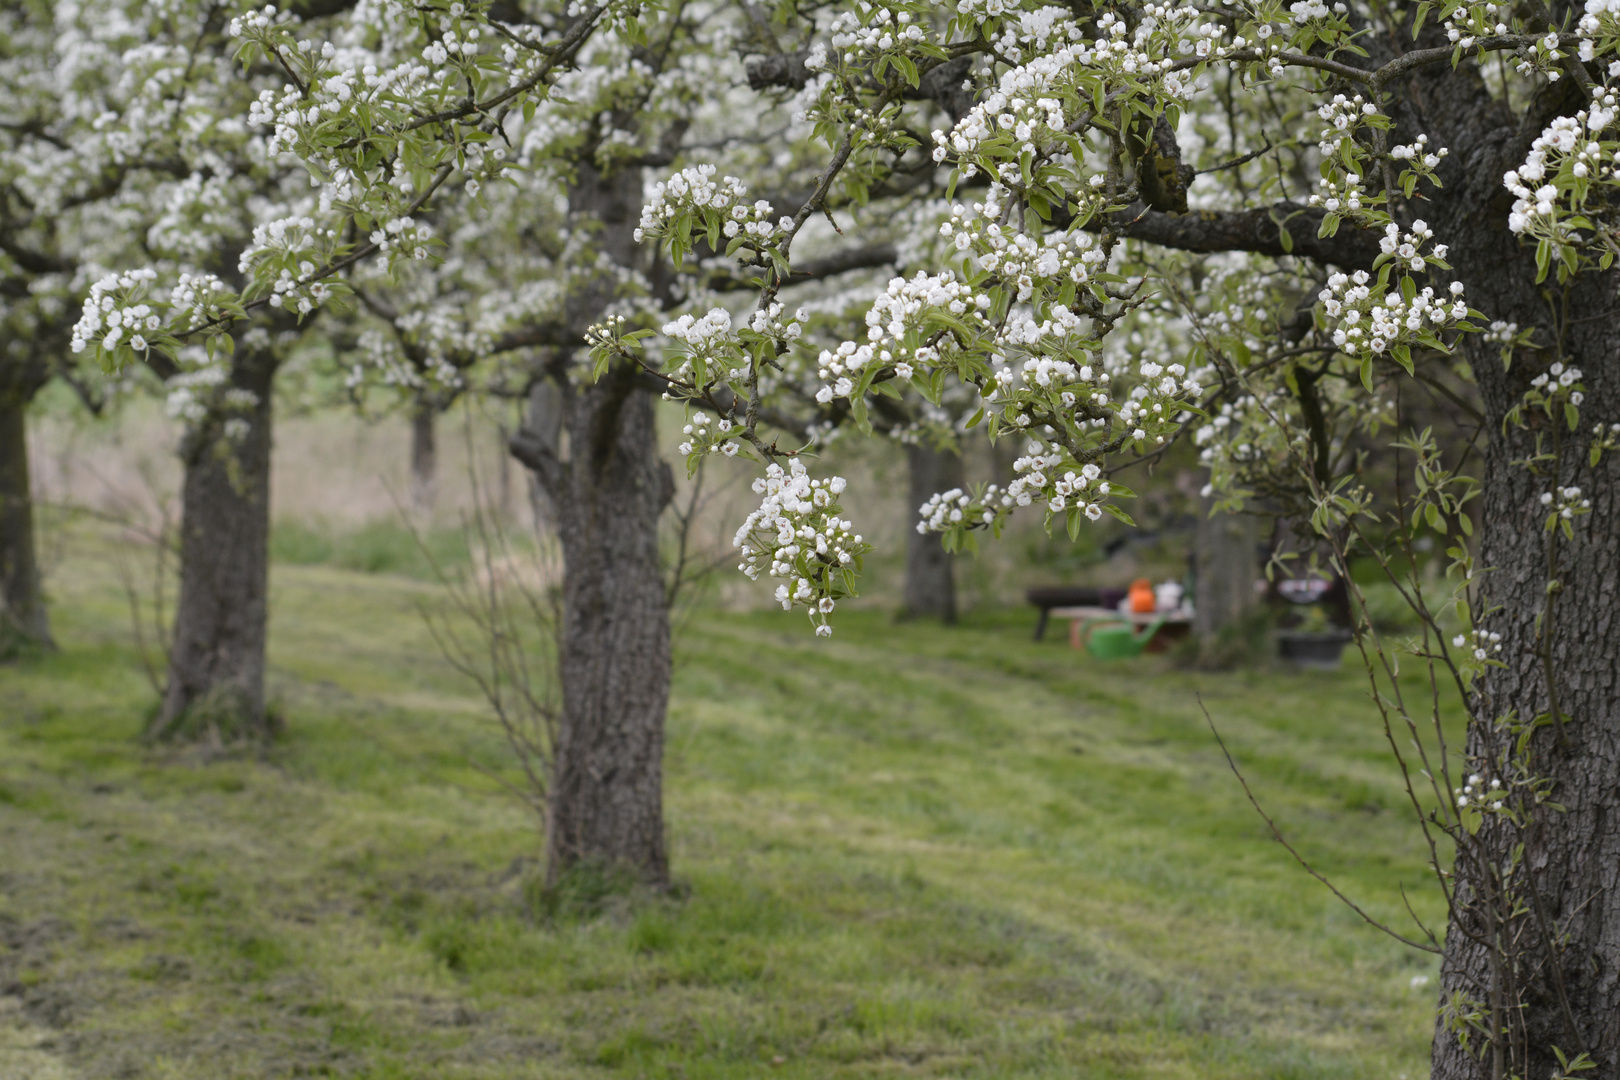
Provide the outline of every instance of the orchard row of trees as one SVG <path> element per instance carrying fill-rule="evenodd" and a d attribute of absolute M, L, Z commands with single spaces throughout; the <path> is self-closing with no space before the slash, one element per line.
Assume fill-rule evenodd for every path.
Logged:
<path fill-rule="evenodd" d="M 1620 930 L 1608 881 L 1620 851 L 1611 763 L 1620 756 L 1611 583 L 1620 548 L 1613 213 L 1620 22 L 1608 1 L 1538 7 L 1481 2 L 1156 4 L 869 0 L 830 3 L 307 0 L 277 8 L 91 0 L 7 8 L 3 74 L 9 99 L 0 230 L 8 327 L 0 484 L 26 491 L 22 412 L 51 373 L 74 380 L 89 401 L 151 384 L 186 426 L 181 590 L 162 729 L 203 708 L 262 718 L 266 502 L 274 377 L 293 356 L 324 355 L 348 368 L 354 394 L 402 391 L 430 403 L 479 389 L 533 401 L 510 447 L 551 501 L 565 563 L 558 660 L 562 695 L 547 825 L 551 873 L 588 859 L 623 863 L 654 884 L 667 880 L 659 785 L 670 646 L 656 528 L 675 486 L 652 420 L 659 396 L 683 403 L 690 418 L 674 454 L 689 469 L 710 453 L 754 458 L 761 504 L 737 532 L 741 568 L 828 635 L 870 549 L 812 452 L 834 437 L 898 432 L 913 440 L 922 527 L 961 549 L 1023 511 L 1075 536 L 1106 514 L 1129 519 L 1119 470 L 1191 439 L 1201 446 L 1216 504 L 1285 513 L 1344 577 L 1357 556 L 1385 565 L 1421 619 L 1417 639 L 1389 643 L 1359 619 L 1374 697 L 1430 849 L 1449 924 L 1388 931 L 1443 956 L 1435 1076 L 1555 1076 L 1620 1067 Z M 1020 446 L 1011 483 L 965 491 L 931 450 L 979 433 Z M 9 618 L 33 634 L 45 629 L 25 549 L 26 499 L 0 516 Z M 1440 536 L 1453 572 L 1443 594 L 1408 570 L 1417 541 Z M 1440 712 L 1458 694 L 1471 716 L 1464 746 L 1446 744 Z M 1402 654 L 1430 680 L 1420 701 L 1396 675 Z"/>

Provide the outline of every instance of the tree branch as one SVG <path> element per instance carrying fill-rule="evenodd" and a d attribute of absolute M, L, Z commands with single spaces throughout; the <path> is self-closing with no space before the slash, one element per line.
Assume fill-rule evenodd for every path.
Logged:
<path fill-rule="evenodd" d="M 1087 224 L 1088 231 L 1101 231 L 1105 226 L 1120 236 L 1171 248 L 1196 252 L 1244 251 L 1273 256 L 1290 254 L 1344 267 L 1369 268 L 1379 253 L 1378 240 L 1369 232 L 1343 227 L 1335 236 L 1320 238 L 1316 235 L 1325 211 L 1286 200 L 1271 206 L 1239 211 L 1200 210 L 1180 215 L 1133 208 Z M 1291 241 L 1286 245 L 1281 237 L 1285 228 Z"/>

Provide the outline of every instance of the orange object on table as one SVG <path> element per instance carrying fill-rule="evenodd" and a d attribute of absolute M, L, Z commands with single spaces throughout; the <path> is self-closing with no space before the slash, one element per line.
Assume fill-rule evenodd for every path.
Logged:
<path fill-rule="evenodd" d="M 1137 613 L 1150 613 L 1156 610 L 1157 603 L 1153 585 L 1148 579 L 1141 578 L 1134 581 L 1129 587 L 1128 600 L 1130 611 Z"/>

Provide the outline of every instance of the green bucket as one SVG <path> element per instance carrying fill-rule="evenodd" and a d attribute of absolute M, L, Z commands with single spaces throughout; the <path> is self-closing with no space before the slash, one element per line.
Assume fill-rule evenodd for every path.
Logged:
<path fill-rule="evenodd" d="M 1134 657 L 1141 654 L 1166 620 L 1162 616 L 1137 632 L 1128 621 L 1111 619 L 1091 620 L 1083 624 L 1080 630 L 1080 637 L 1089 655 L 1098 660 L 1120 659 Z"/>

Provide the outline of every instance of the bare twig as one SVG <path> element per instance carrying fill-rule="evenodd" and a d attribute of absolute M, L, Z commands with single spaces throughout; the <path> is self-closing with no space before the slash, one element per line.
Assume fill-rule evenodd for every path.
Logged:
<path fill-rule="evenodd" d="M 1264 811 L 1231 754 L 1200 695 L 1197 696 L 1199 706 L 1231 770 L 1241 784 L 1249 802 L 1267 825 L 1276 841 L 1295 859 L 1304 870 L 1330 890 L 1336 897 L 1370 925 L 1403 944 L 1434 954 L 1444 952 L 1438 945 L 1408 938 L 1369 915 L 1325 876 L 1316 870 L 1285 838 L 1271 817 Z"/>

